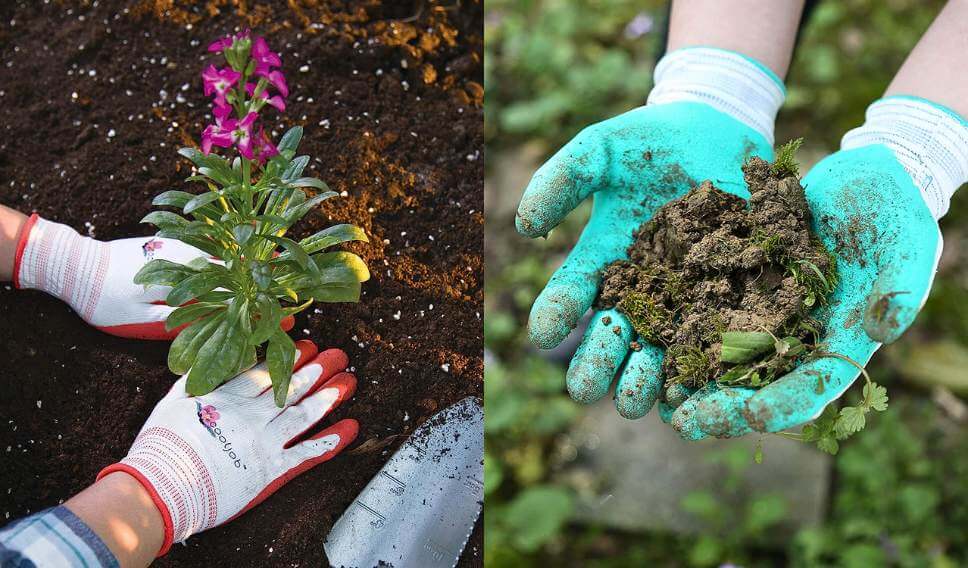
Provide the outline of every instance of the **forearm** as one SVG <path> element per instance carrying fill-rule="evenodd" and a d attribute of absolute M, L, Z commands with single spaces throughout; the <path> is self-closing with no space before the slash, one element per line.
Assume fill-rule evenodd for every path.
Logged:
<path fill-rule="evenodd" d="M 8 282 L 12 279 L 18 239 L 22 229 L 28 217 L 22 213 L 4 206 L 0 204 L 0 281 Z"/>
<path fill-rule="evenodd" d="M 968 117 L 968 60 L 965 56 L 968 51 L 968 0 L 951 0 L 940 13 L 905 61 L 886 91 L 885 96 L 898 95 L 917 96 L 948 107 L 964 117 Z"/>
<path fill-rule="evenodd" d="M 803 0 L 738 0 L 727 2 L 720 0 L 674 0 L 672 9 L 669 33 L 668 51 L 694 46 L 714 47 L 738 52 L 763 64 L 781 78 L 785 75 L 789 67 L 799 22 L 803 7 Z"/>
<path fill-rule="evenodd" d="M 104 541 L 123 568 L 148 566 L 158 554 L 164 538 L 164 527 L 162 517 L 148 493 L 136 479 L 126 473 L 117 472 L 107 475 L 64 504 Z"/>

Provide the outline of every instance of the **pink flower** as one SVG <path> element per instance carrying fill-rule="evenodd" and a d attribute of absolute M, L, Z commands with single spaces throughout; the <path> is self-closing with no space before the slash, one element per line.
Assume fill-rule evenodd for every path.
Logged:
<path fill-rule="evenodd" d="M 267 104 L 276 108 L 281 112 L 285 111 L 286 107 L 284 100 L 281 96 L 275 95 L 270 97 L 267 91 L 263 90 L 263 92 L 257 96 L 266 101 Z M 255 96 L 256 85 L 252 83 L 246 83 L 246 92 L 251 96 Z"/>
<path fill-rule="evenodd" d="M 251 51 L 251 56 L 256 64 L 254 75 L 259 76 L 265 76 L 275 67 L 281 67 L 281 60 L 275 52 L 271 51 L 267 43 L 263 37 L 256 36 L 253 41 Z"/>
<path fill-rule="evenodd" d="M 206 405 L 200 410 L 198 415 L 203 424 L 209 427 L 213 427 L 216 426 L 216 421 L 221 417 L 214 406 L 210 405 Z"/>
<path fill-rule="evenodd" d="M 209 96 L 216 93 L 216 105 L 224 104 L 225 96 L 226 91 L 235 85 L 241 77 L 241 73 L 235 71 L 229 68 L 219 69 L 213 65 L 209 65 L 202 73 L 204 88 L 204 95 Z"/>
<path fill-rule="evenodd" d="M 265 77 L 271 85 L 275 87 L 283 97 L 288 97 L 289 92 L 285 77 L 281 71 L 274 70 L 261 75 Z"/>
<path fill-rule="evenodd" d="M 233 43 L 237 40 L 248 38 L 250 34 L 250 29 L 246 29 L 239 33 L 227 35 L 211 43 L 208 47 L 209 52 L 219 53 L 232 46 Z"/>
<path fill-rule="evenodd" d="M 260 128 L 260 132 L 259 137 L 261 141 L 259 156 L 260 161 L 264 161 L 274 156 L 279 155 L 279 151 L 269 138 L 264 129 Z"/>
<path fill-rule="evenodd" d="M 252 126 L 259 115 L 254 112 L 250 112 L 242 120 L 237 122 L 231 133 L 232 140 L 238 149 L 241 155 L 247 159 L 253 159 L 255 155 L 255 141 L 252 132 Z"/>
<path fill-rule="evenodd" d="M 238 121 L 228 117 L 231 112 L 231 108 L 227 106 L 217 106 L 214 111 L 215 119 L 215 124 L 208 125 L 202 133 L 201 142 L 202 151 L 205 155 L 209 154 L 213 145 L 225 148 L 230 147 L 233 143 L 233 131 L 237 128 Z"/>

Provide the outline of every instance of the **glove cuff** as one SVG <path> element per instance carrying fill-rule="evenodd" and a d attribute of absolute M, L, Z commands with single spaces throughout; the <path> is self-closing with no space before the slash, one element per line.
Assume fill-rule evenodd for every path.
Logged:
<path fill-rule="evenodd" d="M 841 142 L 841 149 L 846 150 L 880 143 L 890 149 L 911 177 L 935 219 L 940 219 L 948 210 L 951 198 L 957 188 L 968 180 L 968 123 L 955 112 L 927 100 L 908 96 L 892 96 L 877 101 L 868 107 L 863 125 L 846 133 Z"/>
<path fill-rule="evenodd" d="M 130 473 L 145 486 L 162 515 L 165 525 L 165 542 L 158 556 L 167 552 L 173 542 L 181 542 L 191 535 L 215 526 L 218 518 L 218 502 L 214 480 L 205 462 L 189 443 L 168 428 L 150 427 L 140 433 L 129 453 L 121 462 L 106 468 L 98 475 L 98 479 L 114 471 L 124 471 Z"/>
<path fill-rule="evenodd" d="M 42 290 L 66 302 L 86 320 L 91 318 L 102 291 L 109 262 L 110 249 L 107 244 L 88 237 L 83 237 L 66 225 L 50 222 L 33 214 L 23 229 L 16 251 L 14 266 L 14 283 L 17 288 Z"/>
<path fill-rule="evenodd" d="M 654 86 L 648 97 L 648 104 L 662 104 L 687 101 L 704 103 L 740 121 L 759 133 L 772 145 L 774 141 L 774 124 L 777 113 L 785 98 L 785 88 L 780 78 L 759 62 L 736 52 L 711 47 L 690 47 L 668 53 L 659 61 L 654 71 Z"/>

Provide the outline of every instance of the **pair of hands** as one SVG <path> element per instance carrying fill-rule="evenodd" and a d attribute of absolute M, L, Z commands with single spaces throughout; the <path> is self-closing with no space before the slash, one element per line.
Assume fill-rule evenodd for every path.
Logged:
<path fill-rule="evenodd" d="M 773 150 L 761 132 L 702 102 L 675 102 L 645 106 L 584 129 L 535 173 L 519 205 L 516 221 L 518 231 L 529 238 L 544 236 L 587 196 L 594 196 L 593 212 L 577 244 L 534 303 L 529 320 L 530 339 L 540 348 L 553 348 L 568 335 L 595 300 L 604 266 L 625 256 L 634 230 L 651 217 L 656 209 L 707 179 L 725 191 L 749 198 L 740 167 L 751 155 L 772 161 Z M 813 229 L 837 258 L 840 283 L 828 303 L 815 314 L 826 326 L 825 348 L 865 365 L 882 343 L 896 340 L 913 321 L 930 289 L 942 244 L 938 224 L 908 173 L 885 145 L 875 144 L 836 152 L 818 163 L 802 181 L 813 216 Z M 829 358 L 807 361 L 781 379 L 761 389 L 723 388 L 711 383 L 694 393 L 675 410 L 659 401 L 660 415 L 687 439 L 740 436 L 752 431 L 775 432 L 808 422 L 845 391 L 859 374 L 859 370 L 844 360 Z M 567 372 L 567 388 L 574 399 L 587 404 L 603 398 L 616 378 L 615 401 L 618 412 L 629 419 L 644 416 L 656 402 L 662 383 L 660 372 L 663 351 L 652 344 L 631 352 L 632 328 L 624 316 L 615 309 L 595 313 Z M 826 387 L 818 393 L 818 376 L 824 378 Z"/>
<path fill-rule="evenodd" d="M 190 535 L 226 522 L 261 502 L 295 476 L 339 454 L 357 436 L 358 422 L 346 418 L 310 436 L 306 435 L 355 392 L 356 378 L 345 370 L 349 363 L 347 355 L 337 348 L 320 352 L 310 340 L 296 342 L 297 352 L 285 408 L 275 406 L 269 373 L 264 362 L 253 367 L 204 396 L 189 397 L 185 390 L 186 375 L 179 379 L 151 413 L 125 459 L 102 470 L 97 479 L 121 470 L 139 481 L 159 511 L 164 525 L 164 542 L 158 555 Z M 104 242 L 82 236 L 69 227 L 33 216 L 25 224 L 15 251 L 13 277 L 16 287 L 41 289 L 65 301 L 89 324 L 114 335 L 130 338 L 172 340 L 180 330 L 165 328 L 165 320 L 174 308 L 164 303 L 170 287 L 145 287 L 134 284 L 133 276 L 147 261 L 158 258 L 184 264 L 205 254 L 179 241 L 151 237 L 133 238 Z M 286 331 L 294 325 L 291 317 L 282 322 Z"/>

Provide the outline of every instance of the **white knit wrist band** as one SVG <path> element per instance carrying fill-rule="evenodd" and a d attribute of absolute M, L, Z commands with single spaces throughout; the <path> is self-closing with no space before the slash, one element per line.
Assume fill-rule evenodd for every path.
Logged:
<path fill-rule="evenodd" d="M 785 90 L 780 79 L 765 67 L 751 59 L 737 53 L 716 48 L 692 47 L 677 50 L 669 53 L 660 60 L 654 71 L 654 86 L 648 97 L 648 104 L 660 104 L 687 101 L 704 103 L 738 120 L 763 135 L 771 146 L 774 141 L 774 124 L 777 113 L 785 98 Z"/>
<path fill-rule="evenodd" d="M 895 96 L 876 101 L 866 110 L 865 124 L 846 133 L 841 141 L 841 149 L 846 150 L 874 144 L 882 144 L 891 149 L 918 188 L 935 219 L 940 219 L 948 210 L 951 198 L 957 188 L 968 180 L 968 124 L 954 113 L 924 100 L 905 96 Z"/>
<path fill-rule="evenodd" d="M 92 315 L 99 299 L 110 257 L 110 249 L 105 243 L 80 235 L 70 227 L 37 217 L 30 228 L 21 255 L 16 262 L 17 266 L 15 284 L 19 288 L 42 290 L 66 302 L 87 318 Z"/>

